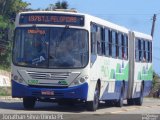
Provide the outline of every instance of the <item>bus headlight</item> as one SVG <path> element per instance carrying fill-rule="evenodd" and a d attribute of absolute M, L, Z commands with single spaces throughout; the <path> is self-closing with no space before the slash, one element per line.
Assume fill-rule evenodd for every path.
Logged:
<path fill-rule="evenodd" d="M 13 80 L 17 81 L 16 82 L 24 84 L 25 82 L 22 78 L 16 75 L 13 75 Z"/>
<path fill-rule="evenodd" d="M 88 76 L 84 76 L 86 77 L 79 77 L 72 82 L 70 86 L 76 86 L 84 83 L 88 80 Z"/>
<path fill-rule="evenodd" d="M 15 74 L 13 78 L 16 82 L 18 80 L 18 76 L 16 75 Z"/>

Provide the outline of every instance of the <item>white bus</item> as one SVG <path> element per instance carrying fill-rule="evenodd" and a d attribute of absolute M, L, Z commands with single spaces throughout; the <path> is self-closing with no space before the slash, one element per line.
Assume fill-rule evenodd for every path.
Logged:
<path fill-rule="evenodd" d="M 101 19 L 90 15 L 72 12 L 58 11 L 33 11 L 31 12 L 22 12 L 17 15 L 15 25 L 15 33 L 12 58 L 12 97 L 23 98 L 23 102 L 24 108 L 29 109 L 34 108 L 36 101 L 52 102 L 56 102 L 60 105 L 65 104 L 70 104 L 76 102 L 81 102 L 86 103 L 87 110 L 95 111 L 99 105 L 99 101 L 103 101 L 108 105 L 113 104 L 120 107 L 123 107 L 123 100 L 127 99 L 128 104 L 142 105 L 143 99 L 150 91 L 152 84 L 152 36 L 130 30 Z"/>

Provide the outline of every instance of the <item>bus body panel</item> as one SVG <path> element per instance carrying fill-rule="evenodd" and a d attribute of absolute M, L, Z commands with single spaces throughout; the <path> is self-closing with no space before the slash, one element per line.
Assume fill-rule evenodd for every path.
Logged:
<path fill-rule="evenodd" d="M 124 96 L 126 99 L 126 93 L 128 86 L 128 71 L 129 65 L 127 60 L 122 60 L 111 58 L 110 58 L 103 56 L 92 56 L 92 58 L 94 62 L 92 63 L 90 72 L 91 80 L 90 82 L 94 82 L 95 83 L 94 85 L 95 87 L 96 83 L 95 81 L 100 80 L 101 82 L 100 100 L 118 99 L 121 91 L 121 86 L 122 88 L 124 82 L 125 86 L 125 91 Z M 93 89 L 89 91 L 94 91 L 94 86 Z"/>
<path fill-rule="evenodd" d="M 41 88 L 36 87 L 32 87 L 24 85 L 21 84 L 16 82 L 17 81 L 12 80 L 12 97 L 16 97 L 21 98 L 29 97 L 44 98 L 61 99 L 73 99 L 77 100 L 75 99 L 85 100 L 87 99 L 88 83 L 85 83 L 81 85 L 73 87 L 65 88 L 56 88 L 52 87 L 54 88 L 40 87 Z M 53 95 L 43 95 L 42 92 L 45 91 L 53 92 Z"/>

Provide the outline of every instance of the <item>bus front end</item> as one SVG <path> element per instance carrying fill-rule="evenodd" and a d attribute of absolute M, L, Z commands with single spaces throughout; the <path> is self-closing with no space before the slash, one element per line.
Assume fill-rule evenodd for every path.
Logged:
<path fill-rule="evenodd" d="M 59 103 L 63 103 L 70 100 L 87 101 L 89 75 L 88 76 L 89 62 L 89 33 L 85 27 L 84 15 L 58 13 L 48 12 L 35 12 L 33 13 L 22 13 L 17 16 L 14 40 L 12 62 L 12 97 L 23 98 L 23 104 L 25 108 L 29 109 L 34 107 L 36 101 L 56 101 Z"/>

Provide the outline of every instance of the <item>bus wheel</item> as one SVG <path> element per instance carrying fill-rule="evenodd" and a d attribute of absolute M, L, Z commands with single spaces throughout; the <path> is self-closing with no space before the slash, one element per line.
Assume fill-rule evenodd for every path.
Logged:
<path fill-rule="evenodd" d="M 127 104 L 130 105 L 134 105 L 134 99 L 127 99 Z"/>
<path fill-rule="evenodd" d="M 143 86 L 142 84 L 140 95 L 140 97 L 136 98 L 135 99 L 135 105 L 137 105 L 141 106 L 143 103 L 143 89 L 144 91 Z"/>
<path fill-rule="evenodd" d="M 96 111 L 98 109 L 99 103 L 99 99 L 100 89 L 98 84 L 97 83 L 96 88 L 94 93 L 94 97 L 93 101 L 89 101 L 85 102 L 87 103 L 87 110 L 90 111 Z"/>
<path fill-rule="evenodd" d="M 118 107 L 122 107 L 123 106 L 123 102 L 124 92 L 124 87 L 122 87 L 121 90 L 120 96 L 118 101 L 116 103 L 117 108 Z"/>
<path fill-rule="evenodd" d="M 105 105 L 109 107 L 114 106 L 114 101 L 112 100 L 106 100 L 105 103 Z"/>
<path fill-rule="evenodd" d="M 33 109 L 35 105 L 36 99 L 34 98 L 23 98 L 23 105 L 25 109 Z"/>

